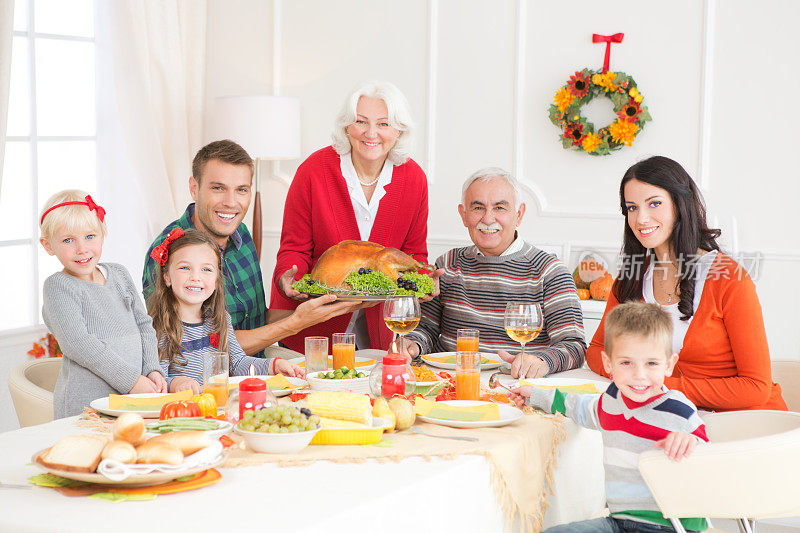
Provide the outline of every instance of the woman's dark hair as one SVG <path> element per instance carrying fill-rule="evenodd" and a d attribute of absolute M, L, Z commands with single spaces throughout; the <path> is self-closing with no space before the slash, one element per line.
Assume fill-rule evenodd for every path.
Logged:
<path fill-rule="evenodd" d="M 625 217 L 621 267 L 619 275 L 612 289 L 614 295 L 620 303 L 641 299 L 644 273 L 644 259 L 648 251 L 639 241 L 627 221 L 628 212 L 624 194 L 625 185 L 632 180 L 637 180 L 666 190 L 669 194 L 675 210 L 675 222 L 670 239 L 671 247 L 679 263 L 680 280 L 679 285 L 680 300 L 677 307 L 682 314 L 681 320 L 687 320 L 694 314 L 693 305 L 696 271 L 696 256 L 698 249 L 709 251 L 720 249 L 716 241 L 722 232 L 718 229 L 712 229 L 707 226 L 705 206 L 699 189 L 684 168 L 674 160 L 661 156 L 654 156 L 631 166 L 626 172 L 621 182 L 619 192 L 621 212 Z"/>

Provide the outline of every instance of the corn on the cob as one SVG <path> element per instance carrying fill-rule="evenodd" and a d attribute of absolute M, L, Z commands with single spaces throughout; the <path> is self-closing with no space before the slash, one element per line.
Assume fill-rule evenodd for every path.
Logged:
<path fill-rule="evenodd" d="M 325 417 L 371 425 L 372 421 L 372 407 L 369 399 L 366 395 L 348 392 L 319 391 L 308 394 L 307 401 L 308 408 L 315 414 L 321 417 Z"/>

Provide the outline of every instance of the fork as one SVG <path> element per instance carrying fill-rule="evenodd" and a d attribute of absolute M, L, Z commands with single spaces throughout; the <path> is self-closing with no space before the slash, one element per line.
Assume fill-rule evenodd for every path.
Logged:
<path fill-rule="evenodd" d="M 29 485 L 16 484 L 1 482 L 0 483 L 0 489 L 30 489 L 33 487 Z"/>
<path fill-rule="evenodd" d="M 468 441 L 473 442 L 477 442 L 480 440 L 474 437 L 458 436 L 452 436 L 434 435 L 427 432 L 415 426 L 412 426 L 411 429 L 412 432 L 430 437 L 447 439 Z"/>

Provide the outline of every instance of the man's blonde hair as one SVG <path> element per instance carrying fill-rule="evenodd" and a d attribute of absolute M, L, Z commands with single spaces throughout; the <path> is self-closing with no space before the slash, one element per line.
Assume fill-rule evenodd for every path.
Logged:
<path fill-rule="evenodd" d="M 616 306 L 605 318 L 605 328 L 604 349 L 609 358 L 613 357 L 613 344 L 620 337 L 625 335 L 651 339 L 662 344 L 667 358 L 673 353 L 672 346 L 673 325 L 670 316 L 662 309 L 658 305 L 631 301 Z"/>
<path fill-rule="evenodd" d="M 77 233 L 93 230 L 105 236 L 107 232 L 106 224 L 99 219 L 96 211 L 92 210 L 86 205 L 65 205 L 57 208 L 47 213 L 40 225 L 41 236 L 45 239 L 50 240 L 56 232 Z M 61 191 L 51 196 L 45 203 L 39 215 L 39 219 L 49 209 L 55 205 L 66 202 L 85 202 L 86 192 L 74 189 Z"/>

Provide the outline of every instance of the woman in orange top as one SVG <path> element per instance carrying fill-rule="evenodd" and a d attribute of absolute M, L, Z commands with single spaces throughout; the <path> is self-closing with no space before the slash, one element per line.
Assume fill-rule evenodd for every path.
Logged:
<path fill-rule="evenodd" d="M 787 409 L 778 385 L 772 382 L 770 360 L 762 314 L 753 281 L 738 263 L 720 251 L 716 241 L 721 231 L 707 227 L 705 209 L 701 195 L 693 180 L 678 163 L 666 157 L 656 156 L 635 164 L 625 173 L 620 186 L 620 205 L 626 219 L 620 273 L 612 288 L 602 321 L 587 351 L 586 360 L 592 371 L 605 376 L 601 359 L 604 342 L 604 316 L 620 302 L 640 300 L 661 305 L 672 316 L 674 326 L 673 351 L 680 355 L 672 376 L 665 378 L 667 388 L 681 391 L 700 408 L 718 411 L 748 409 Z"/>

